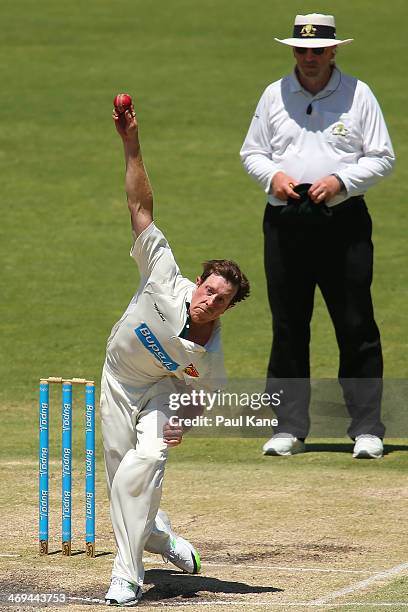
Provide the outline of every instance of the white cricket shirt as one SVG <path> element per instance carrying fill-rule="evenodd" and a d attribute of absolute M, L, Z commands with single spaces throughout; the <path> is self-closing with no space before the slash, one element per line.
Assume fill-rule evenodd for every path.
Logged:
<path fill-rule="evenodd" d="M 124 385 L 128 385 L 132 394 L 136 399 L 145 401 L 158 394 L 171 388 L 171 379 L 180 381 L 195 388 L 213 391 L 223 386 L 226 381 L 221 340 L 221 326 L 218 319 L 215 323 L 212 335 L 205 347 L 180 337 L 187 320 L 187 304 L 190 303 L 195 284 L 182 276 L 167 240 L 155 224 L 151 223 L 136 239 L 130 253 L 138 265 L 141 277 L 138 289 L 122 317 L 114 326 L 108 341 L 105 368 L 118 381 Z"/>
<path fill-rule="evenodd" d="M 275 172 L 282 171 L 301 183 L 311 183 L 333 173 L 337 173 L 344 183 L 347 193 L 343 192 L 330 201 L 329 205 L 335 205 L 350 197 L 364 194 L 366 190 L 391 172 L 395 158 L 391 142 L 380 107 L 372 92 L 366 84 L 334 68 L 331 78 L 325 88 L 314 96 L 300 85 L 295 72 L 268 86 L 260 99 L 240 153 L 242 161 L 248 173 L 259 181 L 267 194 Z M 268 201 L 273 205 L 283 205 L 282 201 L 268 193 Z M 308 107 L 311 103 L 311 113 L 307 114 Z"/>

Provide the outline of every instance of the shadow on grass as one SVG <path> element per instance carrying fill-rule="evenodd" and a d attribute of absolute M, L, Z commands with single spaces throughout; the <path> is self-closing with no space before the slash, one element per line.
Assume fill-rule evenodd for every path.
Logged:
<path fill-rule="evenodd" d="M 306 439 L 306 446 L 307 452 L 340 452 L 350 454 L 353 449 L 353 443 L 335 443 L 332 442 L 328 443 L 307 443 Z"/>
<path fill-rule="evenodd" d="M 222 580 L 216 578 L 199 575 L 195 575 L 185 574 L 178 571 L 159 569 L 146 570 L 144 585 L 154 585 L 144 595 L 143 599 L 153 601 L 179 597 L 186 599 L 197 597 L 200 591 L 217 594 L 250 594 L 281 592 L 284 590 L 270 586 L 255 586 L 236 581 Z"/>
<path fill-rule="evenodd" d="M 384 454 L 389 454 L 396 451 L 403 451 L 407 452 L 408 450 L 408 445 L 399 445 L 397 444 L 393 445 L 385 444 L 384 447 Z"/>

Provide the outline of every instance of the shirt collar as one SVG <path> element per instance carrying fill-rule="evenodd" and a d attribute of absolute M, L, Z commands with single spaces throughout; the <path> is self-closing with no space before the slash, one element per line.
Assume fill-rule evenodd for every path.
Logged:
<path fill-rule="evenodd" d="M 189 300 L 185 302 L 186 316 L 186 320 L 183 328 L 179 335 L 180 338 L 187 339 L 191 322 L 191 318 L 189 312 L 190 304 Z"/>
<path fill-rule="evenodd" d="M 334 91 L 338 87 L 339 83 L 341 77 L 340 72 L 335 66 L 330 78 L 326 86 L 316 94 L 314 96 L 309 92 L 303 88 L 298 79 L 295 66 L 293 72 L 289 76 L 290 89 L 292 93 L 300 92 L 304 92 L 313 97 L 321 96 L 322 93 Z"/>
<path fill-rule="evenodd" d="M 183 328 L 178 336 L 172 336 L 180 341 L 184 344 L 194 345 L 198 351 L 207 351 L 211 352 L 219 350 L 221 323 L 220 318 L 217 318 L 214 322 L 213 330 L 209 339 L 205 346 L 198 345 L 185 339 L 188 335 L 191 319 L 189 313 L 189 309 L 195 286 L 188 290 L 186 297 L 185 306 L 186 319 Z"/>

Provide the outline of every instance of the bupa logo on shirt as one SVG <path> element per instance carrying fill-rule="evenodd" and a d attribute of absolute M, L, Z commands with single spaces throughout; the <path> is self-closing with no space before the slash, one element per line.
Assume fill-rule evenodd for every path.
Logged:
<path fill-rule="evenodd" d="M 173 372 L 179 367 L 179 364 L 172 360 L 163 348 L 158 340 L 148 326 L 144 322 L 139 327 L 134 330 L 136 335 L 145 347 L 166 369 Z"/>

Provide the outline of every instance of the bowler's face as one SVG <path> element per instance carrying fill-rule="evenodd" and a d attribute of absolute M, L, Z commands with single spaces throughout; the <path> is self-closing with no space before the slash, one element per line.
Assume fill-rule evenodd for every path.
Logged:
<path fill-rule="evenodd" d="M 301 54 L 297 52 L 295 47 L 293 51 L 296 60 L 297 68 L 301 76 L 307 79 L 314 79 L 318 80 L 325 77 L 325 75 L 330 71 L 331 62 L 335 56 L 335 46 L 331 47 L 325 47 L 323 52 L 320 56 L 313 53 L 313 49 L 307 48 L 305 53 Z"/>
<path fill-rule="evenodd" d="M 191 318 L 194 323 L 203 324 L 215 320 L 225 312 L 229 306 L 237 291 L 237 287 L 233 285 L 223 277 L 212 273 L 204 282 L 199 277 L 196 282 L 197 286 L 193 293 L 189 311 Z"/>

